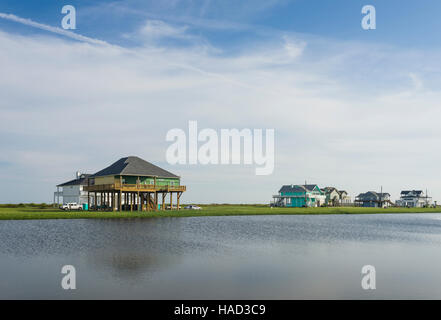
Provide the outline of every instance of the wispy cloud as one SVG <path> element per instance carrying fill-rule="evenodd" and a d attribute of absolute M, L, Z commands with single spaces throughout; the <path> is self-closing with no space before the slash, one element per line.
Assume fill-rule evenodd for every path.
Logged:
<path fill-rule="evenodd" d="M 139 33 L 142 36 L 149 38 L 161 38 L 165 37 L 178 38 L 187 38 L 186 30 L 189 28 L 185 26 L 181 27 L 174 27 L 160 20 L 147 20 L 144 25 L 140 28 Z"/>
<path fill-rule="evenodd" d="M 124 33 L 122 37 L 131 40 L 135 43 L 135 47 L 150 46 L 154 46 L 171 47 L 176 46 L 189 46 L 205 51 L 219 51 L 214 48 L 202 37 L 191 32 L 189 26 L 180 24 L 179 25 L 167 23 L 165 21 L 156 19 L 146 19 L 134 32 Z"/>

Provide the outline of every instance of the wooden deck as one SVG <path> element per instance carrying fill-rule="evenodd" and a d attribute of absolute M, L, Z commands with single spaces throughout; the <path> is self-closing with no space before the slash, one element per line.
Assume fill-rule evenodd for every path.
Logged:
<path fill-rule="evenodd" d="M 186 192 L 186 186 L 164 186 L 141 184 L 121 184 L 117 182 L 113 184 L 92 185 L 88 186 L 84 186 L 84 191 L 95 192 L 112 191 L 135 192 Z"/>

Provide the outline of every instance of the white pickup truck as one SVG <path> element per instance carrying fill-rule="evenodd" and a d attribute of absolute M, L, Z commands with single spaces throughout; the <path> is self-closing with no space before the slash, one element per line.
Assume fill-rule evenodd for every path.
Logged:
<path fill-rule="evenodd" d="M 82 205 L 75 203 L 69 203 L 62 205 L 60 208 L 63 210 L 82 210 Z"/>

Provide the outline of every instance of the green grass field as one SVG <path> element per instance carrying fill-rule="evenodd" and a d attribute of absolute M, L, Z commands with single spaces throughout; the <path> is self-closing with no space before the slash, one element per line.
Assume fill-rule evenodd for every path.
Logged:
<path fill-rule="evenodd" d="M 166 217 L 187 217 L 210 216 L 226 216 L 249 215 L 286 215 L 319 214 L 374 214 L 397 213 L 430 213 L 441 212 L 441 208 L 386 208 L 388 209 L 374 208 L 344 207 L 312 208 L 273 208 L 263 205 L 228 205 L 201 205 L 202 210 L 159 211 L 157 212 L 113 212 L 105 211 L 101 212 L 87 211 L 64 211 L 52 208 L 48 205 L 0 205 L 0 220 L 48 219 L 75 219 L 120 218 L 143 218 Z"/>

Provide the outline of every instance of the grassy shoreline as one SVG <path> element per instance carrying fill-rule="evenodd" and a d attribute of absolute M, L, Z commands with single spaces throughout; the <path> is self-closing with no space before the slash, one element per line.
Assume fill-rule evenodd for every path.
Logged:
<path fill-rule="evenodd" d="M 157 211 L 159 212 L 117 212 L 103 211 L 99 212 L 89 211 L 64 211 L 46 206 L 27 206 L 13 207 L 13 205 L 8 205 L 4 206 L 0 205 L 0 220 L 17 220 L 40 219 L 86 219 L 143 218 L 176 217 L 228 216 L 257 215 L 312 215 L 339 214 L 382 214 L 405 213 L 441 213 L 441 208 L 386 208 L 388 209 L 376 208 L 344 207 L 312 208 L 273 208 L 263 205 L 201 205 L 204 210 Z"/>

